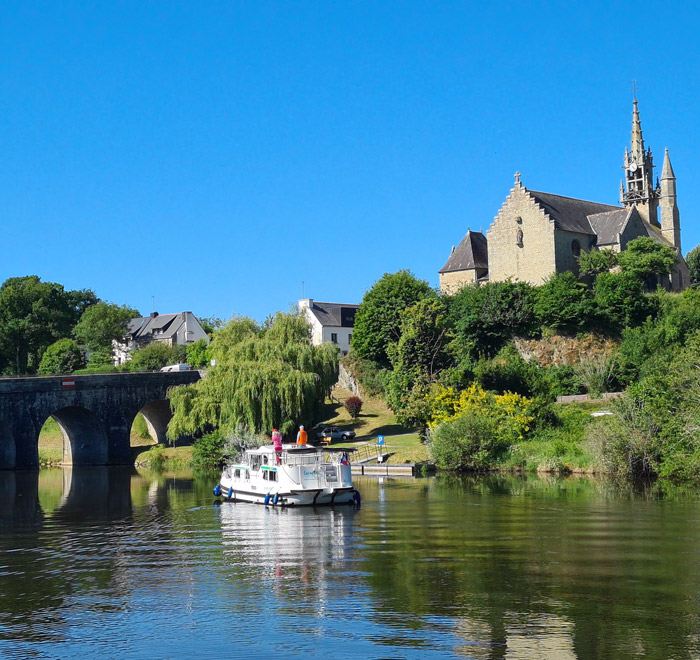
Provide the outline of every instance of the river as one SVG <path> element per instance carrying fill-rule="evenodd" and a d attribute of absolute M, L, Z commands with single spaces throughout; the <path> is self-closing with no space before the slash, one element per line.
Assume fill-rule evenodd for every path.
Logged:
<path fill-rule="evenodd" d="M 700 646 L 700 497 L 697 492 L 639 488 L 585 479 L 497 477 L 355 480 L 363 498 L 361 508 L 283 510 L 241 503 L 213 504 L 212 479 L 136 472 L 132 469 L 95 469 L 0 473 L 0 658 L 176 658 L 185 657 L 272 658 L 472 658 L 476 659 L 699 658 Z"/>

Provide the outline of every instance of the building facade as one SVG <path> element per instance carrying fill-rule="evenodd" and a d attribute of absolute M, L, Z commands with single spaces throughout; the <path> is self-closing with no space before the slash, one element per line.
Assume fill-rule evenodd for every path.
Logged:
<path fill-rule="evenodd" d="M 209 338 L 196 317 L 192 312 L 159 315 L 156 311 L 145 317 L 133 318 L 129 323 L 126 336 L 124 342 L 113 342 L 113 363 L 118 366 L 131 359 L 131 353 L 152 343 L 163 343 L 169 346 L 178 345 L 189 345 L 203 338 L 209 344 Z"/>
<path fill-rule="evenodd" d="M 311 328 L 311 341 L 313 345 L 319 345 L 326 342 L 330 342 L 338 345 L 342 354 L 346 355 L 350 348 L 355 315 L 360 305 L 318 302 L 311 299 L 300 299 L 298 303 L 299 309 L 308 321 Z"/>
<path fill-rule="evenodd" d="M 620 186 L 620 206 L 615 206 L 526 189 L 516 172 L 514 185 L 486 234 L 469 232 L 452 252 L 444 267 L 439 271 L 441 291 L 451 293 L 465 285 L 487 281 L 525 281 L 536 285 L 541 284 L 553 274 L 568 271 L 578 272 L 578 257 L 582 251 L 597 249 L 624 250 L 630 241 L 640 237 L 649 237 L 676 250 L 678 258 L 675 268 L 663 285 L 669 289 L 679 291 L 689 284 L 689 272 L 681 253 L 680 217 L 677 204 L 675 175 L 666 149 L 660 181 L 653 182 L 653 157 L 650 149 L 645 149 L 636 98 L 633 103 L 631 146 L 625 149 L 623 164 L 625 174 Z"/>

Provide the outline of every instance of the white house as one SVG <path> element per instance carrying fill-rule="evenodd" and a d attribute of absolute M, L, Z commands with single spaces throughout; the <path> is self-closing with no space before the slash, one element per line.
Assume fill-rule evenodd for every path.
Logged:
<path fill-rule="evenodd" d="M 169 346 L 178 345 L 189 345 L 203 338 L 209 344 L 209 338 L 199 322 L 192 312 L 160 315 L 155 311 L 147 317 L 134 318 L 128 324 L 125 342 L 113 342 L 113 358 L 115 366 L 121 364 L 131 359 L 131 352 L 155 342 L 164 343 Z"/>
<path fill-rule="evenodd" d="M 300 299 L 298 305 L 300 310 L 306 317 L 312 329 L 311 342 L 315 345 L 319 345 L 325 342 L 331 342 L 338 345 L 342 354 L 346 355 L 350 348 L 350 341 L 352 336 L 355 314 L 360 305 L 318 302 L 311 299 Z"/>

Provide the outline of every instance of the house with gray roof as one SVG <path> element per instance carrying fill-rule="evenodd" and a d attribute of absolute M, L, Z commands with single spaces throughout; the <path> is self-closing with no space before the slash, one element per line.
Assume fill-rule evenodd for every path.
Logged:
<path fill-rule="evenodd" d="M 114 365 L 119 365 L 131 359 L 131 353 L 152 343 L 159 342 L 169 346 L 178 345 L 189 345 L 203 338 L 209 344 L 209 338 L 198 320 L 192 312 L 159 315 L 156 311 L 145 317 L 138 317 L 131 320 L 128 325 L 124 342 L 115 342 L 113 346 Z"/>
<path fill-rule="evenodd" d="M 650 149 L 645 149 L 637 102 L 634 98 L 631 147 L 625 150 L 623 165 L 625 177 L 620 186 L 620 206 L 612 205 L 526 189 L 518 172 L 515 176 L 515 184 L 485 235 L 469 231 L 439 272 L 441 291 L 450 294 L 465 285 L 483 282 L 512 280 L 541 284 L 556 273 L 579 270 L 578 257 L 582 251 L 608 249 L 618 252 L 624 250 L 630 241 L 644 236 L 676 250 L 678 258 L 672 273 L 660 283 L 668 289 L 679 291 L 689 285 L 689 271 L 681 253 L 680 221 L 676 195 L 676 178 L 666 149 L 660 182 L 653 180 L 653 157 Z"/>
<path fill-rule="evenodd" d="M 349 351 L 356 311 L 360 308 L 358 304 L 347 304 L 318 302 L 311 299 L 302 299 L 298 301 L 299 311 L 305 316 L 311 328 L 311 341 L 313 345 L 319 345 L 326 342 L 331 342 L 338 345 L 342 354 L 345 355 Z"/>

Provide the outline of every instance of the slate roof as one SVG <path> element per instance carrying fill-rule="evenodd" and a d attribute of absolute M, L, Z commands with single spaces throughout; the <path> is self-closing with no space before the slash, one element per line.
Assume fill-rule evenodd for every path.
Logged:
<path fill-rule="evenodd" d="M 589 222 L 588 216 L 613 211 L 620 211 L 621 207 L 593 202 L 546 193 L 527 190 L 531 195 L 554 221 L 556 228 L 567 231 L 571 231 L 593 235 L 596 233 Z"/>
<path fill-rule="evenodd" d="M 135 318 L 130 321 L 127 328 L 127 332 L 134 341 L 143 341 L 149 339 L 153 336 L 154 332 L 158 331 L 160 336 L 166 336 L 169 329 L 174 333 L 181 324 L 173 322 L 183 314 L 166 314 L 156 316 L 142 317 Z"/>
<path fill-rule="evenodd" d="M 329 303 L 313 301 L 309 309 L 320 323 L 323 327 L 331 326 L 352 328 L 354 325 L 355 314 L 360 305 L 348 304 Z"/>
<path fill-rule="evenodd" d="M 589 216 L 588 219 L 593 230 L 597 236 L 597 245 L 600 246 L 616 244 L 620 234 L 627 224 L 633 212 L 636 213 L 635 208 L 623 208 L 618 210 L 595 214 Z"/>
<path fill-rule="evenodd" d="M 444 273 L 469 269 L 488 268 L 488 259 L 487 238 L 480 232 L 471 232 L 470 229 L 457 247 L 453 250 L 448 260 L 439 273 Z"/>

